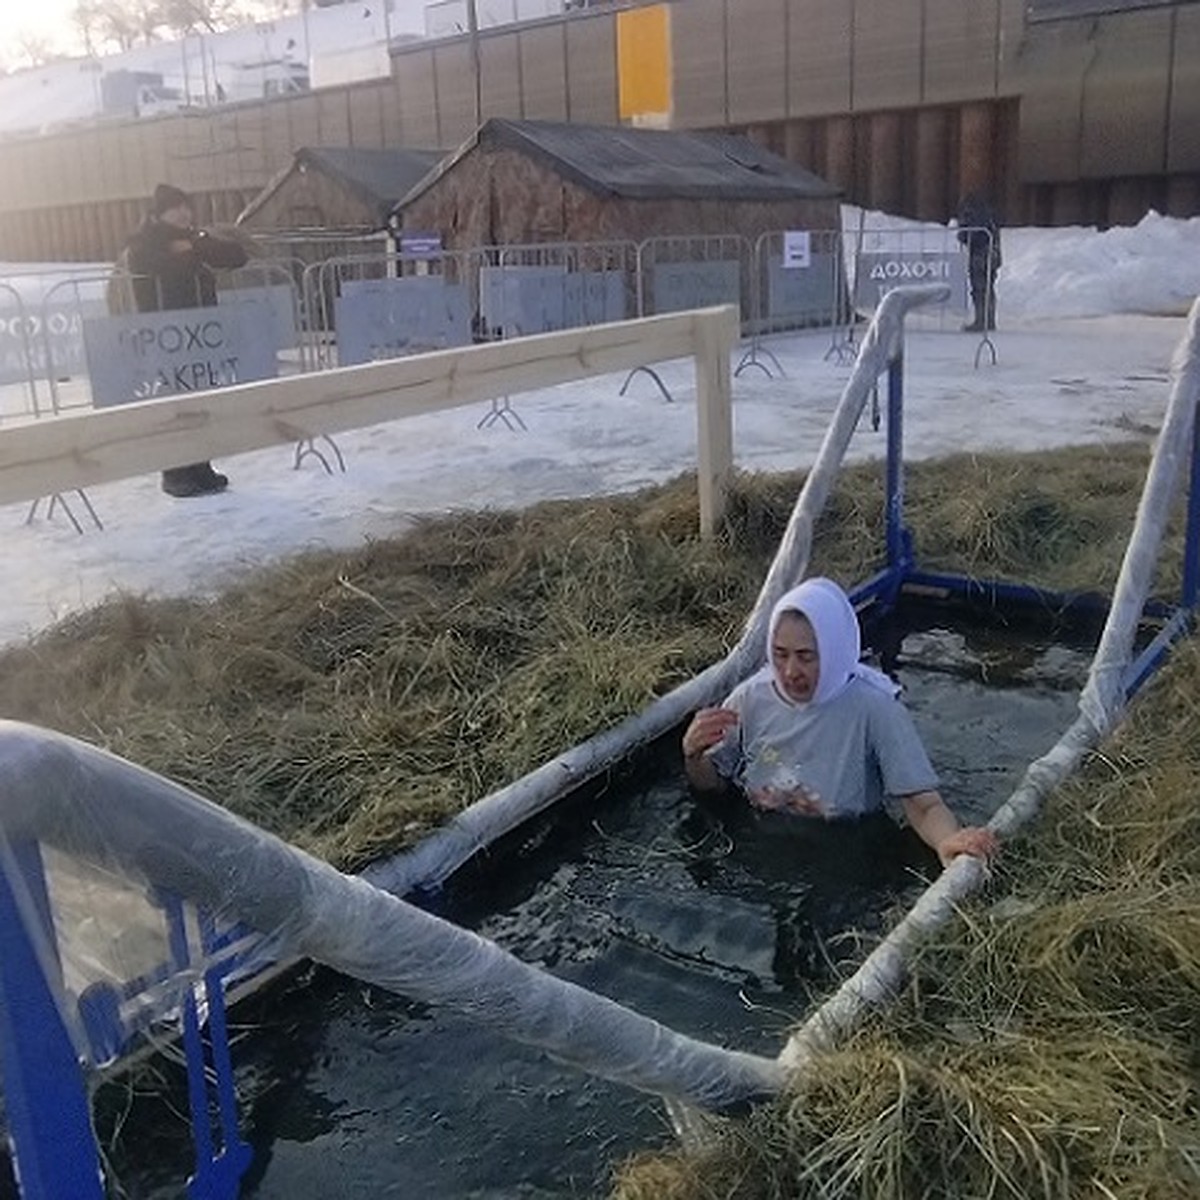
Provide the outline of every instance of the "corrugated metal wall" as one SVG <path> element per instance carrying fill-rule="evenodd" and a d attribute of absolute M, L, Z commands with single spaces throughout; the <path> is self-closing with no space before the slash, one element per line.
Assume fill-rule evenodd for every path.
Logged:
<path fill-rule="evenodd" d="M 670 18 L 675 126 L 737 128 L 833 180 L 858 202 L 939 220 L 949 214 L 963 189 L 987 186 L 998 196 L 1008 221 L 1136 221 L 1149 206 L 1184 215 L 1200 211 L 1200 3 L 1025 26 L 1023 0 L 672 0 Z M 305 145 L 455 147 L 474 130 L 477 114 L 613 123 L 618 120 L 617 12 L 592 10 L 521 27 L 486 31 L 481 35 L 478 99 L 468 38 L 405 47 L 393 56 L 393 78 L 294 97 L 0 142 L 0 257 L 108 257 L 117 251 L 157 180 L 168 179 L 198 196 L 202 218 L 230 217 Z"/>

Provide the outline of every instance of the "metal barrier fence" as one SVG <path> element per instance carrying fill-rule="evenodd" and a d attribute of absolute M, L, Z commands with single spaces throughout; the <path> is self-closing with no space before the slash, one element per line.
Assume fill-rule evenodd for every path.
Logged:
<path fill-rule="evenodd" d="M 749 332 L 763 334 L 813 327 L 835 328 L 847 324 L 850 317 L 849 292 L 842 236 L 838 230 L 786 231 L 763 233 L 755 243 L 755 286 Z"/>
<path fill-rule="evenodd" d="M 631 241 L 564 243 L 488 248 L 470 252 L 471 266 L 478 279 L 480 335 L 489 340 L 606 323 L 643 315 L 638 304 L 638 247 Z"/>
<path fill-rule="evenodd" d="M 59 385 L 78 377 L 86 377 L 87 366 L 83 338 L 83 321 L 104 314 L 103 288 L 107 272 L 94 269 L 84 273 L 54 270 L 43 273 L 10 276 L 4 283 L 6 297 L 12 297 L 16 303 L 6 300 L 2 309 L 3 330 L 0 339 L 3 366 L 0 370 L 0 385 L 26 384 L 24 403 L 20 408 L 21 415 L 39 416 L 60 410 Z M 45 395 L 38 385 L 45 384 Z"/>
<path fill-rule="evenodd" d="M 954 228 L 885 226 L 859 229 L 853 238 L 850 285 L 854 309 L 867 317 L 873 313 L 884 296 L 899 285 L 941 284 L 950 288 L 949 298 L 941 304 L 929 307 L 923 318 L 926 324 L 944 325 L 961 321 L 968 308 L 967 257 Z"/>
<path fill-rule="evenodd" d="M 991 230 L 863 224 L 856 230 L 771 231 L 752 242 L 740 235 L 654 237 L 643 241 L 492 246 L 459 251 L 393 254 L 382 238 L 308 234 L 255 240 L 279 256 L 253 259 L 237 271 L 219 273 L 219 303 L 267 311 L 280 370 L 319 370 L 469 344 L 727 303 L 736 305 L 749 346 L 738 369 L 776 361 L 761 339 L 792 330 L 828 328 L 832 351 L 852 351 L 855 320 L 873 313 L 881 298 L 900 283 L 948 284 L 951 298 L 931 315 L 916 319 L 927 328 L 957 328 L 973 310 L 986 348 L 995 315 L 996 244 Z M 0 280 L 0 416 L 56 414 L 96 403 L 86 331 L 108 314 L 104 295 L 114 272 L 97 265 L 82 271 L 49 270 Z M 149 394 L 169 394 L 171 379 Z"/>
<path fill-rule="evenodd" d="M 96 358 L 103 340 L 95 334 L 100 325 L 132 315 L 132 276 L 117 267 L 96 267 L 84 272 L 67 273 L 58 271 L 14 276 L 0 281 L 0 416 L 41 417 L 118 401 L 98 399 L 95 376 L 112 366 Z M 269 313 L 270 343 L 285 352 L 299 348 L 302 316 L 299 292 L 292 280 L 291 264 L 256 260 L 237 270 L 218 273 L 218 306 L 251 306 Z M 176 389 L 163 386 L 152 394 L 164 394 Z M 14 384 L 22 385 L 19 394 L 10 390 Z M 145 398 L 132 393 L 123 400 Z M 251 321 L 258 329 L 263 318 Z"/>
<path fill-rule="evenodd" d="M 21 384 L 21 391 L 0 401 L 0 419 L 30 413 L 36 414 L 38 409 L 38 376 L 33 342 L 37 332 L 20 291 L 10 282 L 0 282 L 0 385 Z"/>
<path fill-rule="evenodd" d="M 747 239 L 738 235 L 657 237 L 645 240 L 638 247 L 639 315 L 645 316 L 732 303 L 738 308 L 743 326 L 753 317 L 753 250 Z"/>
<path fill-rule="evenodd" d="M 303 335 L 309 348 L 308 360 L 317 370 L 382 360 L 412 353 L 469 344 L 472 340 L 471 292 L 464 254 L 439 252 L 431 255 L 381 255 L 373 253 L 338 256 L 306 266 L 303 277 L 303 302 L 308 321 Z"/>

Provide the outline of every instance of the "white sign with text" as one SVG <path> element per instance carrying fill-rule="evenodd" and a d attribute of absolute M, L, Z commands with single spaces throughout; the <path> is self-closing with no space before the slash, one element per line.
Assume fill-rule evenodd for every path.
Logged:
<path fill-rule="evenodd" d="M 137 401 L 204 391 L 276 376 L 279 332 L 274 312 L 266 304 L 247 304 L 128 315 L 85 320 L 83 330 L 94 407 L 101 408 Z"/>

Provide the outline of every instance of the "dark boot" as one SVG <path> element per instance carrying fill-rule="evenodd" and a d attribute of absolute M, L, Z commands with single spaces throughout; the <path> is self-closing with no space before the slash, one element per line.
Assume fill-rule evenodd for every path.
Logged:
<path fill-rule="evenodd" d="M 225 474 L 215 471 L 209 462 L 197 464 L 197 475 L 204 483 L 209 492 L 219 492 L 228 488 L 229 480 Z"/>
<path fill-rule="evenodd" d="M 228 478 L 224 475 L 214 471 L 210 463 L 206 462 L 167 469 L 162 472 L 162 490 L 169 495 L 179 498 L 186 498 L 215 493 L 222 491 L 228 486 Z"/>

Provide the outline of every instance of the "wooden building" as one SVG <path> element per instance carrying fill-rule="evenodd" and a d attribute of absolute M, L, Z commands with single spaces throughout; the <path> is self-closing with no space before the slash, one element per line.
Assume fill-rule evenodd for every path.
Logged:
<path fill-rule="evenodd" d="M 362 234 L 383 230 L 392 207 L 437 165 L 443 156 L 441 151 L 398 149 L 366 149 L 354 147 L 305 147 L 297 150 L 291 163 L 276 174 L 238 216 L 238 223 L 254 233 L 320 231 L 325 234 Z"/>
<path fill-rule="evenodd" d="M 759 234 L 784 229 L 837 229 L 840 191 L 809 171 L 770 152 L 741 135 L 585 125 L 562 122 L 491 119 L 400 201 L 393 214 L 393 228 L 440 233 L 445 249 L 456 250 L 488 245 L 570 242 L 640 241 L 651 237 L 737 234 L 753 241 Z"/>

